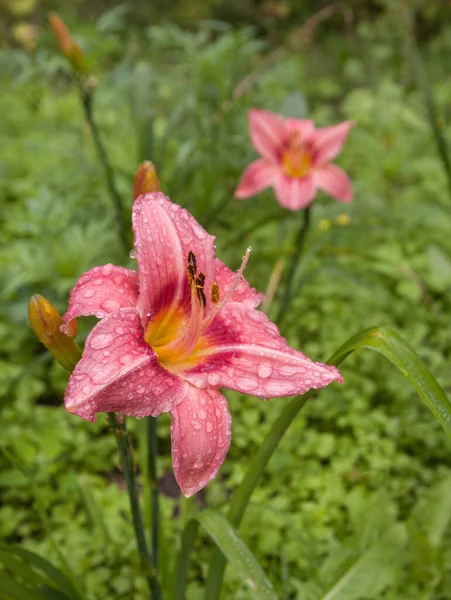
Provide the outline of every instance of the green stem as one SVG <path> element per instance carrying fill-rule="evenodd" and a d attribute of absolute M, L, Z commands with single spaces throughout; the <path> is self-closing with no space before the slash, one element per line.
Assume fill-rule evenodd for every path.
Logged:
<path fill-rule="evenodd" d="M 232 496 L 227 517 L 233 527 L 238 528 L 253 492 L 265 469 L 268 462 L 283 436 L 296 416 L 304 406 L 314 392 L 310 391 L 304 395 L 295 397 L 287 404 L 271 427 L 262 445 L 249 464 L 244 478 Z M 220 593 L 226 561 L 220 549 L 214 548 L 205 589 L 205 600 L 216 600 Z"/>
<path fill-rule="evenodd" d="M 122 204 L 120 196 L 116 186 L 114 172 L 111 166 L 107 152 L 103 143 L 101 137 L 93 112 L 93 90 L 82 86 L 80 87 L 81 97 L 86 119 L 90 129 L 99 158 L 105 173 L 107 184 L 114 208 L 119 237 L 124 248 L 127 254 L 130 248 L 130 243 L 127 236 L 127 229 L 124 221 L 123 214 Z"/>
<path fill-rule="evenodd" d="M 412 68 L 417 78 L 418 84 L 422 92 L 429 121 L 433 134 L 438 154 L 442 163 L 447 179 L 449 194 L 451 198 L 451 162 L 449 146 L 444 134 L 440 120 L 433 92 L 421 53 L 416 40 L 413 12 L 405 8 L 402 11 L 403 30 L 405 35 L 407 50 L 409 54 Z"/>
<path fill-rule="evenodd" d="M 147 462 L 148 466 L 148 479 L 150 488 L 151 516 L 151 534 L 152 562 L 157 573 L 158 571 L 159 545 L 159 498 L 157 474 L 157 465 L 158 446 L 157 429 L 157 417 L 148 416 L 147 421 L 147 438 L 148 458 Z"/>
<path fill-rule="evenodd" d="M 121 420 L 115 413 L 108 413 L 111 427 L 116 437 L 119 452 L 126 482 L 127 490 L 129 497 L 133 523 L 139 554 L 140 554 L 151 593 L 152 600 L 158 600 L 160 597 L 160 591 L 151 555 L 149 553 L 146 540 L 142 515 L 139 500 L 130 440 L 125 423 L 125 419 Z"/>
<path fill-rule="evenodd" d="M 287 276 L 285 290 L 281 302 L 276 322 L 280 325 L 289 307 L 293 290 L 294 278 L 301 254 L 304 247 L 307 234 L 311 221 L 311 205 L 302 211 L 301 225 L 297 236 L 295 248 L 290 265 L 289 271 Z"/>

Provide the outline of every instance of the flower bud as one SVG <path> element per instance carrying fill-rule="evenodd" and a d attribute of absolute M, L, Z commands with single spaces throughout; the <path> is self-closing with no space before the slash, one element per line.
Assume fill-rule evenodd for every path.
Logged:
<path fill-rule="evenodd" d="M 151 161 L 143 161 L 138 168 L 135 175 L 133 187 L 133 201 L 139 196 L 143 194 L 160 191 L 160 186 L 155 167 Z"/>
<path fill-rule="evenodd" d="M 60 331 L 60 327 L 65 323 L 53 305 L 43 297 L 37 294 L 31 297 L 28 307 L 28 316 L 31 327 L 38 338 L 54 357 L 60 365 L 70 372 L 74 369 L 82 354 L 80 347 L 72 338 L 76 333 L 76 320 L 71 321 L 66 328 L 68 332 L 68 336 Z"/>
<path fill-rule="evenodd" d="M 73 39 L 69 30 L 62 18 L 56 13 L 50 13 L 49 18 L 49 23 L 60 51 L 70 62 L 75 71 L 76 71 L 86 74 L 86 65 L 83 53 L 77 42 Z"/>

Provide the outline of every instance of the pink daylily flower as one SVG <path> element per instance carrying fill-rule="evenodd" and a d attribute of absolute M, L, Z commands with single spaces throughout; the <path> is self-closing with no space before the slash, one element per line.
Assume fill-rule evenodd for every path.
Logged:
<path fill-rule="evenodd" d="M 249 129 L 252 142 L 261 158 L 250 164 L 240 179 L 235 195 L 239 200 L 251 197 L 270 186 L 274 188 L 277 200 L 284 207 L 293 211 L 306 208 L 313 200 L 319 188 L 342 202 L 352 202 L 353 194 L 350 179 L 342 169 L 331 162 L 339 153 L 354 122 L 347 121 L 335 126 L 315 129 L 313 121 L 294 118 L 286 119 L 275 113 L 259 109 L 252 109 L 249 114 Z"/>
<path fill-rule="evenodd" d="M 262 397 L 302 394 L 312 388 L 319 388 L 342 379 L 336 367 L 314 362 L 289 346 L 276 327 L 256 307 L 263 298 L 242 277 L 248 252 L 238 273 L 234 273 L 215 256 L 214 237 L 208 234 L 187 211 L 170 201 L 164 194 L 158 192 L 139 196 L 133 206 L 133 225 L 138 272 L 109 264 L 95 268 L 82 275 L 71 292 L 68 311 L 63 318 L 67 327 L 75 317 L 93 314 L 101 319 L 87 337 L 83 354 L 69 380 L 65 397 L 66 409 L 92 422 L 98 412 L 116 412 L 137 417 L 170 412 L 172 419 L 171 433 L 174 472 L 183 494 L 188 497 L 203 487 L 215 476 L 227 453 L 231 437 L 231 419 L 226 399 L 218 389 L 224 387 Z"/>

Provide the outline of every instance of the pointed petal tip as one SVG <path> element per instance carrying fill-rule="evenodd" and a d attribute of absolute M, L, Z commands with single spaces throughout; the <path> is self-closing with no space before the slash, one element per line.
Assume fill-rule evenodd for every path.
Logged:
<path fill-rule="evenodd" d="M 173 470 L 182 493 L 186 497 L 190 497 L 207 485 L 216 475 L 225 458 L 229 447 L 231 436 L 231 418 L 225 397 L 218 391 L 211 388 L 200 389 L 189 385 L 184 399 L 171 413 L 172 418 L 171 429 Z"/>

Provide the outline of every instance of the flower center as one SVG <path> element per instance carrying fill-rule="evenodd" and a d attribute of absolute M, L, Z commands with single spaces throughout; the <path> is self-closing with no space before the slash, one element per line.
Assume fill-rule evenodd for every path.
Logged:
<path fill-rule="evenodd" d="M 282 154 L 282 169 L 289 177 L 296 178 L 301 178 L 307 175 L 311 168 L 312 162 L 312 158 L 310 153 L 306 147 L 301 141 L 300 136 L 296 133 L 290 137 Z"/>
<path fill-rule="evenodd" d="M 251 248 L 248 248 L 247 252 L 232 284 L 221 302 L 218 284 L 213 280 L 210 285 L 210 296 L 211 304 L 209 312 L 205 315 L 207 304 L 207 297 L 205 287 L 205 276 L 203 272 L 198 273 L 196 258 L 193 252 L 188 252 L 187 265 L 187 281 L 191 294 L 191 301 L 188 309 L 181 305 L 172 315 L 168 321 L 164 312 L 159 314 L 148 324 L 144 336 L 145 340 L 155 352 L 162 366 L 171 371 L 178 371 L 188 363 L 196 364 L 195 355 L 210 344 L 205 333 L 221 309 L 231 297 L 241 279 L 243 272 L 248 260 Z"/>

